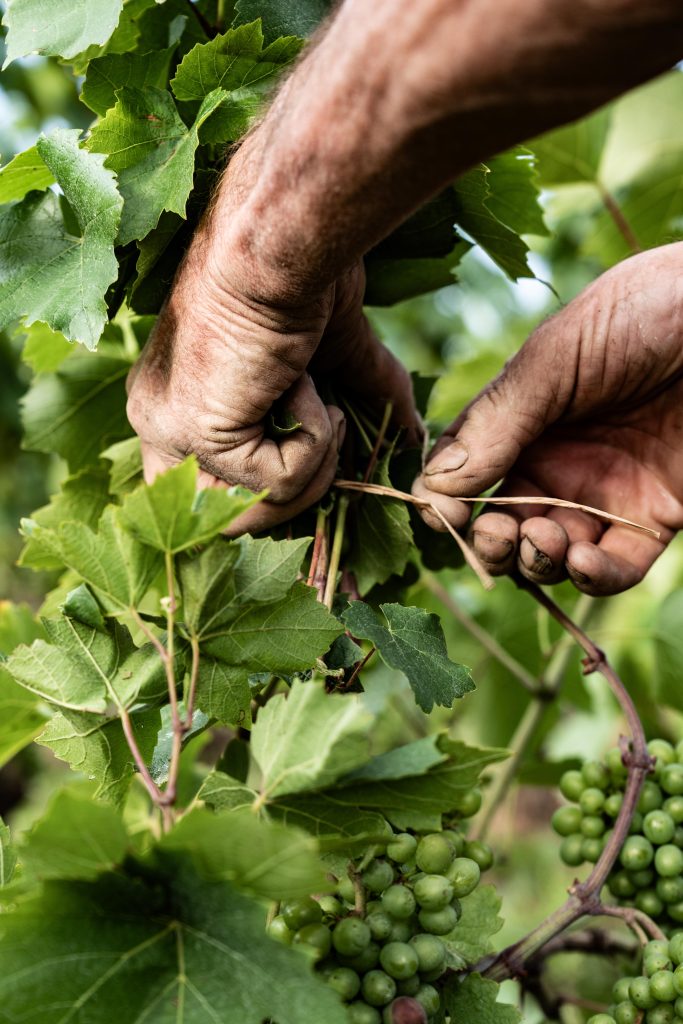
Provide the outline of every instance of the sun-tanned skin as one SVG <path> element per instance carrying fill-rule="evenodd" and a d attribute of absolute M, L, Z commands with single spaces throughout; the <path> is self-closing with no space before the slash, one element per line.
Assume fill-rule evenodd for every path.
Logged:
<path fill-rule="evenodd" d="M 683 52 L 683 5 L 677 0 L 431 0 L 346 0 L 283 86 L 268 114 L 232 159 L 210 213 L 197 232 L 154 333 L 130 379 L 129 418 L 141 437 L 147 479 L 194 451 L 203 469 L 202 486 L 241 483 L 253 489 L 269 488 L 270 498 L 240 521 L 240 529 L 260 530 L 290 517 L 320 498 L 331 482 L 344 429 L 343 413 L 321 402 L 311 376 L 332 373 L 336 387 L 379 403 L 394 401 L 396 422 L 418 434 L 407 374 L 374 337 L 362 312 L 362 255 L 426 199 L 471 164 L 537 132 L 572 119 L 672 65 Z M 582 307 L 574 304 L 534 335 L 517 364 L 507 405 L 522 422 L 533 421 L 578 379 L 586 382 L 583 431 L 616 415 L 621 392 L 590 369 L 602 365 L 620 381 L 632 375 L 631 360 L 643 365 L 639 339 L 653 339 L 659 329 L 643 323 L 639 338 L 616 316 L 609 332 L 576 325 Z M 591 473 L 574 445 L 573 459 L 585 501 L 646 516 L 655 503 L 650 475 L 630 462 L 623 480 L 610 459 L 612 485 L 590 486 Z M 646 566 L 647 555 L 639 556 L 638 574 L 607 559 L 610 530 L 602 540 L 603 557 L 572 547 L 568 557 L 576 584 L 603 593 L 630 585 Z M 463 506 L 444 496 L 477 492 L 479 478 L 470 469 L 490 448 L 490 434 L 469 431 L 470 462 L 460 474 L 425 475 L 415 486 L 440 494 L 448 515 L 463 524 Z M 521 558 L 533 542 L 549 559 L 548 579 L 561 574 L 564 554 L 555 516 L 538 521 L 535 511 Z M 487 560 L 499 568 L 508 566 L 493 550 L 514 551 L 516 519 L 479 520 L 474 544 L 488 543 Z M 526 455 L 520 463 L 529 483 L 574 498 L 571 475 L 552 481 L 547 449 L 537 442 L 537 465 Z M 266 416 L 276 400 L 282 400 L 304 428 L 276 443 L 265 435 Z M 494 475 L 504 475 L 520 453 L 521 430 L 508 415 L 508 428 L 520 436 Z M 642 259 L 663 259 L 676 290 L 678 249 Z M 594 305 L 608 302 L 612 287 L 608 277 L 594 286 Z M 542 382 L 548 393 L 529 405 L 529 394 Z M 634 479 L 644 504 L 625 498 Z M 662 519 L 671 532 L 678 526 L 672 509 Z"/>

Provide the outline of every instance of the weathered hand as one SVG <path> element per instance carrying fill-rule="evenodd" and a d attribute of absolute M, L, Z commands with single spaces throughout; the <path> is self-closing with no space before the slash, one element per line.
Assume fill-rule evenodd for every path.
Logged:
<path fill-rule="evenodd" d="M 471 510 L 456 497 L 477 495 L 504 477 L 501 494 L 550 496 L 572 500 L 621 515 L 661 531 L 661 541 L 618 525 L 605 525 L 583 512 L 543 506 L 514 506 L 504 513 L 487 511 L 476 519 L 470 531 L 470 543 L 492 574 L 504 574 L 516 568 L 529 579 L 545 585 L 570 577 L 578 589 L 593 595 L 614 594 L 638 583 L 678 529 L 683 528 L 683 244 L 678 243 L 634 257 L 607 272 L 558 314 L 539 327 L 496 379 L 456 419 L 436 445 L 423 475 L 415 482 L 415 493 L 434 502 L 454 526 L 463 527 Z M 425 519 L 438 530 L 443 526 L 426 511 Z"/>
<path fill-rule="evenodd" d="M 322 403 L 309 372 L 331 376 L 338 392 L 368 399 L 383 409 L 385 401 L 393 400 L 396 421 L 415 433 L 417 421 L 409 375 L 373 334 L 362 311 L 364 276 L 360 262 L 343 277 L 306 303 L 265 300 L 251 284 L 246 261 L 221 257 L 220 266 L 229 270 L 217 272 L 214 252 L 200 228 L 151 337 L 129 379 L 128 417 L 141 440 L 146 480 L 194 452 L 201 466 L 201 487 L 241 484 L 256 492 L 268 487 L 270 497 L 239 520 L 233 532 L 257 531 L 286 520 L 318 500 L 326 492 L 334 476 L 346 424 L 340 408 Z M 268 417 L 275 401 L 303 425 L 300 430 L 276 439 L 267 436 Z M 238 275 L 228 269 L 239 266 Z"/>

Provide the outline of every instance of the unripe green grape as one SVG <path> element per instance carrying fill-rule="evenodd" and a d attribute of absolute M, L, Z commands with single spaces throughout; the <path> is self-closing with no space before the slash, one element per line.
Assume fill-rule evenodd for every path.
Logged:
<path fill-rule="evenodd" d="M 391 977 L 395 979 L 407 979 L 418 971 L 418 955 L 414 948 L 407 943 L 391 942 L 383 947 L 380 952 L 380 963 L 384 971 Z"/>
<path fill-rule="evenodd" d="M 662 913 L 664 909 L 664 904 L 653 889 L 645 889 L 639 891 L 635 897 L 635 901 L 636 907 L 644 913 L 653 918 L 659 917 Z"/>
<path fill-rule="evenodd" d="M 360 979 L 357 973 L 351 969 L 346 967 L 336 967 L 325 976 L 325 980 L 330 987 L 339 995 L 342 1000 L 347 1001 L 353 1000 L 360 990 Z"/>
<path fill-rule="evenodd" d="M 606 830 L 605 824 L 602 818 L 596 815 L 587 815 L 583 817 L 581 824 L 581 832 L 584 837 L 589 838 L 601 838 L 604 834 Z"/>
<path fill-rule="evenodd" d="M 632 816 L 629 828 L 629 835 L 642 833 L 643 815 L 637 810 Z"/>
<path fill-rule="evenodd" d="M 664 1003 L 648 1011 L 645 1016 L 646 1024 L 674 1024 L 675 1020 L 675 1012 L 673 1006 L 669 1003 Z"/>
<path fill-rule="evenodd" d="M 638 1008 L 642 1010 L 647 1010 L 653 1008 L 656 1004 L 656 1000 L 650 990 L 650 984 L 648 979 L 644 977 L 639 977 L 632 980 L 629 987 L 629 997 L 631 1002 Z"/>
<path fill-rule="evenodd" d="M 385 912 L 380 910 L 367 915 L 365 919 L 366 923 L 370 930 L 372 938 L 380 942 L 386 941 L 391 934 L 394 923 L 391 917 Z"/>
<path fill-rule="evenodd" d="M 567 805 L 559 808 L 554 813 L 551 820 L 551 824 L 555 832 L 559 835 L 565 837 L 573 834 L 579 831 L 583 815 L 579 807 Z"/>
<path fill-rule="evenodd" d="M 346 957 L 355 957 L 362 953 L 368 946 L 371 940 L 370 930 L 365 922 L 356 917 L 347 917 L 337 923 L 332 933 L 332 942 L 337 952 Z"/>
<path fill-rule="evenodd" d="M 411 915 L 411 918 L 399 920 L 394 920 L 391 931 L 386 941 L 391 941 L 408 942 L 415 930 L 415 920 Z"/>
<path fill-rule="evenodd" d="M 482 874 L 492 867 L 494 862 L 494 855 L 491 847 L 487 844 L 477 840 L 465 842 L 464 855 L 468 858 L 474 860 L 478 865 Z"/>
<path fill-rule="evenodd" d="M 348 903 L 353 904 L 355 903 L 355 891 L 354 884 L 348 876 L 344 876 L 337 881 L 337 892 L 342 899 Z"/>
<path fill-rule="evenodd" d="M 581 845 L 581 850 L 584 860 L 590 863 L 596 863 L 601 856 L 604 844 L 602 838 L 584 838 Z"/>
<path fill-rule="evenodd" d="M 416 862 L 419 869 L 428 874 L 441 874 L 447 870 L 453 859 L 453 847 L 444 835 L 437 833 L 432 833 L 422 838 L 418 844 L 416 855 Z"/>
<path fill-rule="evenodd" d="M 609 749 L 605 756 L 605 763 L 610 775 L 615 782 L 619 782 L 626 779 L 628 771 L 623 762 L 622 753 L 619 747 Z"/>
<path fill-rule="evenodd" d="M 377 1009 L 361 1001 L 350 1004 L 347 1011 L 348 1014 L 349 1024 L 382 1024 L 382 1020 L 381 1015 Z"/>
<path fill-rule="evenodd" d="M 363 999 L 370 1005 L 376 1007 L 384 1006 L 396 996 L 396 984 L 393 978 L 381 970 L 370 970 L 362 980 L 361 990 Z"/>
<path fill-rule="evenodd" d="M 417 847 L 417 841 L 415 837 L 408 833 L 401 833 L 394 838 L 388 845 L 386 849 L 387 856 L 396 863 L 402 864 L 414 857 Z"/>
<path fill-rule="evenodd" d="M 666 904 L 673 903 L 677 903 L 683 900 L 683 877 L 678 876 L 671 878 L 659 878 L 656 884 L 656 892 L 660 899 Z"/>
<path fill-rule="evenodd" d="M 409 943 L 414 950 L 418 960 L 417 970 L 421 973 L 425 973 L 438 970 L 443 971 L 446 961 L 446 948 L 444 944 L 435 934 L 419 933 L 411 938 Z"/>
<path fill-rule="evenodd" d="M 393 918 L 401 920 L 409 918 L 415 912 L 416 906 L 416 900 L 411 890 L 402 884 L 393 885 L 386 889 L 382 895 L 381 900 L 383 910 Z"/>
<path fill-rule="evenodd" d="M 623 869 L 612 874 L 608 881 L 608 887 L 610 892 L 618 899 L 629 898 L 636 895 L 636 888 L 628 873 Z"/>
<path fill-rule="evenodd" d="M 668 970 L 661 970 L 654 973 L 649 980 L 650 992 L 655 999 L 660 1002 L 673 1002 L 676 998 L 678 994 L 674 986 L 674 976 L 672 972 Z"/>
<path fill-rule="evenodd" d="M 681 931 L 672 936 L 668 945 L 670 957 L 674 964 L 679 964 L 683 963 L 683 931 Z"/>
<path fill-rule="evenodd" d="M 668 953 L 658 952 L 652 952 L 648 953 L 645 949 L 643 956 L 643 972 L 645 976 L 650 977 L 660 971 L 670 970 L 671 962 Z"/>
<path fill-rule="evenodd" d="M 651 843 L 643 836 L 632 835 L 628 837 L 625 842 L 620 854 L 620 860 L 623 866 L 628 870 L 636 871 L 648 867 L 652 861 L 654 856 L 654 850 Z"/>
<path fill-rule="evenodd" d="M 664 797 L 659 785 L 655 782 L 651 780 L 646 780 L 642 788 L 637 805 L 637 809 L 641 814 L 645 815 L 654 810 L 661 808 L 664 800 Z"/>
<path fill-rule="evenodd" d="M 381 893 L 393 883 L 394 879 L 394 870 L 386 861 L 378 860 L 374 860 L 362 874 L 362 881 L 365 887 L 372 893 Z"/>
<path fill-rule="evenodd" d="M 677 1017 L 683 1019 L 683 997 L 678 997 L 674 1004 L 674 1009 Z"/>
<path fill-rule="evenodd" d="M 587 1024 L 615 1024 L 615 1020 L 611 1015 L 604 1013 L 601 1013 L 594 1015 L 588 1020 Z"/>
<path fill-rule="evenodd" d="M 418 919 L 423 930 L 435 935 L 445 935 L 452 931 L 459 919 L 460 915 L 455 907 L 448 906 L 440 910 L 430 911 L 426 909 L 419 912 Z"/>
<path fill-rule="evenodd" d="M 683 848 L 683 826 L 678 825 L 675 829 L 673 840 L 674 844 L 680 848 Z"/>
<path fill-rule="evenodd" d="M 637 1024 L 641 1016 L 641 1011 L 636 1008 L 629 1000 L 625 1000 L 618 1003 L 615 1008 L 613 1014 L 616 1024 Z"/>
<path fill-rule="evenodd" d="M 651 888 L 656 880 L 656 874 L 652 868 L 644 868 L 639 870 L 629 871 L 629 876 L 637 889 Z"/>
<path fill-rule="evenodd" d="M 655 770 L 655 777 L 659 774 L 658 768 L 660 770 L 665 766 L 672 763 L 676 760 L 676 753 L 672 744 L 665 740 L 661 739 L 654 739 L 648 742 L 647 747 L 649 754 L 656 759 Z"/>
<path fill-rule="evenodd" d="M 270 923 L 267 928 L 267 932 L 270 937 L 283 944 L 291 945 L 294 933 L 289 929 L 283 916 L 278 914 Z"/>
<path fill-rule="evenodd" d="M 331 934 L 329 928 L 323 923 L 305 925 L 294 934 L 293 944 L 305 946 L 313 955 L 316 960 L 322 959 L 329 954 L 331 947 Z"/>
<path fill-rule="evenodd" d="M 678 795 L 676 796 L 669 796 L 664 802 L 661 809 L 666 812 L 672 819 L 676 825 L 683 824 L 683 796 Z"/>
<path fill-rule="evenodd" d="M 683 965 L 678 965 L 672 975 L 672 982 L 675 994 L 674 998 L 683 996 Z"/>
<path fill-rule="evenodd" d="M 428 874 L 414 882 L 413 893 L 420 907 L 427 910 L 439 910 L 448 905 L 453 898 L 454 894 L 453 886 L 444 875 Z"/>
<path fill-rule="evenodd" d="M 633 978 L 629 977 L 621 977 L 614 985 L 612 991 L 612 995 L 614 1003 L 620 1003 L 629 1000 L 629 987 Z"/>
<path fill-rule="evenodd" d="M 384 1024 L 427 1024 L 427 1016 L 421 1004 L 411 997 L 399 996 L 384 1008 L 382 1020 Z"/>
<path fill-rule="evenodd" d="M 667 905 L 667 912 L 669 917 L 676 923 L 683 924 L 683 900 L 678 902 Z"/>
<path fill-rule="evenodd" d="M 307 924 L 316 924 L 322 922 L 323 912 L 319 903 L 309 897 L 302 899 L 288 901 L 282 905 L 281 914 L 290 930 L 297 931 Z"/>
<path fill-rule="evenodd" d="M 623 793 L 612 793 L 606 798 L 603 809 L 604 813 L 608 815 L 611 819 L 616 819 L 621 809 L 623 802 Z"/>
<path fill-rule="evenodd" d="M 341 902 L 335 897 L 331 895 L 324 895 L 319 898 L 318 902 L 324 915 L 333 916 L 340 916 L 343 912 L 343 908 Z"/>
<path fill-rule="evenodd" d="M 580 771 L 576 770 L 570 770 L 563 773 L 560 779 L 559 786 L 560 791 L 565 798 L 573 802 L 577 802 L 581 794 L 586 787 L 586 784 Z"/>
<path fill-rule="evenodd" d="M 473 789 L 460 798 L 457 809 L 459 815 L 463 818 L 470 818 L 477 814 L 481 808 L 482 800 L 482 796 L 481 791 L 477 789 Z"/>
<path fill-rule="evenodd" d="M 452 829 L 450 830 L 444 830 L 443 834 L 452 845 L 455 858 L 461 856 L 464 849 L 465 841 L 465 836 L 457 830 Z"/>
<path fill-rule="evenodd" d="M 643 950 L 643 956 L 647 957 L 656 955 L 669 957 L 669 942 L 665 939 L 653 939 L 648 941 Z"/>
<path fill-rule="evenodd" d="M 604 791 L 595 787 L 587 787 L 581 794 L 579 801 L 579 806 L 584 815 L 596 815 L 601 811 L 604 805 L 606 797 Z"/>
<path fill-rule="evenodd" d="M 432 986 L 428 984 L 423 984 L 414 998 L 423 1006 L 428 1016 L 432 1016 L 437 1013 L 440 1007 L 440 996 L 438 991 Z"/>
<path fill-rule="evenodd" d="M 563 840 L 560 846 L 560 857 L 565 864 L 571 867 L 577 867 L 584 863 L 584 859 L 582 851 L 583 836 L 579 833 L 567 837 Z"/>
<path fill-rule="evenodd" d="M 361 975 L 377 966 L 379 959 L 380 945 L 372 940 L 362 952 L 353 957 L 345 957 L 340 956 L 343 965 L 350 967 Z"/>
<path fill-rule="evenodd" d="M 468 857 L 457 857 L 448 869 L 447 876 L 452 885 L 454 897 L 463 898 L 472 893 L 479 883 L 481 875 L 481 870 L 477 862 Z"/>
<path fill-rule="evenodd" d="M 648 840 L 656 845 L 660 845 L 670 843 L 673 838 L 675 831 L 675 824 L 672 818 L 662 809 L 657 809 L 646 814 L 643 820 L 643 833 Z"/>
<path fill-rule="evenodd" d="M 676 762 L 682 763 L 683 761 L 683 739 L 679 740 L 675 747 Z"/>
<path fill-rule="evenodd" d="M 420 988 L 421 982 L 420 976 L 417 973 L 407 979 L 397 980 L 397 993 L 400 995 L 414 996 Z"/>
<path fill-rule="evenodd" d="M 683 852 L 676 846 L 672 844 L 666 844 L 658 848 L 655 853 L 654 859 L 655 869 L 661 877 L 672 877 L 680 875 L 683 871 Z"/>
<path fill-rule="evenodd" d="M 665 793 L 671 795 L 683 795 L 683 764 L 674 763 L 676 764 L 667 765 L 662 772 L 660 778 L 660 784 Z"/>
<path fill-rule="evenodd" d="M 609 771 L 605 764 L 595 760 L 584 762 L 581 770 L 581 774 L 584 782 L 587 787 L 595 787 L 599 789 L 605 789 L 610 783 Z"/>

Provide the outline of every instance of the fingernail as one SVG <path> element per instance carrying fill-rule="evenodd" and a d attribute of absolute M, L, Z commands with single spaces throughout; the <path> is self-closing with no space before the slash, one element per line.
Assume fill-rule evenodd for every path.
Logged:
<path fill-rule="evenodd" d="M 539 575 L 546 575 L 553 571 L 554 567 L 552 561 L 547 554 L 540 549 L 527 537 L 523 537 L 520 546 L 520 556 L 525 566 L 531 571 Z"/>
<path fill-rule="evenodd" d="M 451 472 L 459 470 L 466 462 L 469 457 L 469 452 L 461 442 L 456 441 L 437 455 L 427 466 L 425 470 L 425 476 L 433 476 L 438 474 Z"/>

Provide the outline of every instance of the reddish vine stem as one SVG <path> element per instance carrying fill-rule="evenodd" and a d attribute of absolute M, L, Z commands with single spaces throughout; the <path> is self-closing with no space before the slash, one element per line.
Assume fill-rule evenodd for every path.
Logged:
<path fill-rule="evenodd" d="M 359 663 L 355 667 L 353 672 L 346 684 L 344 684 L 344 689 L 349 689 L 354 684 L 361 672 L 376 652 L 376 647 L 373 646 Z"/>
<path fill-rule="evenodd" d="M 322 549 L 325 541 L 325 537 L 327 518 L 326 514 L 323 510 L 319 508 L 317 514 L 313 548 L 307 581 L 307 585 L 314 586 Z"/>
<path fill-rule="evenodd" d="M 631 698 L 619 677 L 607 660 L 603 651 L 540 588 L 521 577 L 517 583 L 529 592 L 560 624 L 586 653 L 584 664 L 586 674 L 597 671 L 603 675 L 620 705 L 631 731 L 630 747 L 624 750 L 623 758 L 628 770 L 628 777 L 622 805 L 611 836 L 587 880 L 574 884 L 565 903 L 550 915 L 527 935 L 498 954 L 484 959 L 473 969 L 497 981 L 523 974 L 526 961 L 537 953 L 545 944 L 584 916 L 600 916 L 606 909 L 601 902 L 600 893 L 617 859 L 627 835 L 644 780 L 652 768 L 653 761 L 648 752 L 643 728 Z"/>
<path fill-rule="evenodd" d="M 363 483 L 368 483 L 373 475 L 379 457 L 379 453 L 384 442 L 391 418 L 393 410 L 393 402 L 386 402 L 383 418 L 364 474 L 363 479 Z"/>
<path fill-rule="evenodd" d="M 603 905 L 595 916 L 607 916 L 622 919 L 639 939 L 643 946 L 651 939 L 666 940 L 666 935 L 647 914 L 634 907 L 610 906 Z"/>
<path fill-rule="evenodd" d="M 598 187 L 603 204 L 607 212 L 612 219 L 617 229 L 630 249 L 632 254 L 636 254 L 643 251 L 639 239 L 638 239 L 632 226 L 614 197 L 602 183 L 598 183 Z"/>

